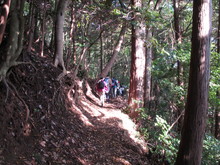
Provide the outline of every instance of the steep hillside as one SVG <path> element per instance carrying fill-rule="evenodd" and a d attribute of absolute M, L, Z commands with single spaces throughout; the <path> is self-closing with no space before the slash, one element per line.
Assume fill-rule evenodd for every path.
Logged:
<path fill-rule="evenodd" d="M 33 54 L 28 56 L 24 55 L 22 59 L 25 63 L 13 68 L 6 82 L 0 84 L 0 130 L 0 164 L 11 165 L 11 164 L 28 165 L 48 164 L 49 165 L 59 164 L 86 165 L 105 165 L 140 165 L 149 164 L 146 156 L 147 152 L 146 145 L 136 130 L 136 126 L 122 110 L 126 106 L 126 102 L 123 98 L 119 98 L 108 103 L 103 107 L 99 107 L 99 99 L 92 89 L 92 84 L 95 83 L 91 80 L 81 80 L 72 78 L 71 73 L 58 81 L 57 78 L 61 71 L 59 68 L 54 68 L 50 58 L 42 58 Z"/>

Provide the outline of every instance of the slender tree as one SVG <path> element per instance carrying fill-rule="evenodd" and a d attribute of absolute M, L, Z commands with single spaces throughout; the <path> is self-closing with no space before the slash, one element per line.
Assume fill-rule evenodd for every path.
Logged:
<path fill-rule="evenodd" d="M 102 71 L 103 72 L 99 75 L 102 77 L 106 77 L 109 72 L 111 69 L 115 61 L 116 60 L 119 53 L 121 49 L 122 44 L 124 39 L 124 37 L 126 30 L 126 24 L 125 22 L 122 26 L 119 36 L 119 38 L 114 48 L 112 57 L 111 58 Z"/>
<path fill-rule="evenodd" d="M 50 49 L 54 50 L 53 49 L 55 44 L 55 38 L 56 24 L 56 17 L 54 17 L 52 18 L 53 22 L 53 25 L 51 35 L 50 45 Z M 57 10 L 58 0 L 55 0 L 53 7 L 53 9 L 50 9 L 54 11 L 55 14 Z"/>
<path fill-rule="evenodd" d="M 63 55 L 63 41 L 64 37 L 63 36 L 63 29 L 65 18 L 65 12 L 68 0 L 59 0 L 57 9 L 56 22 L 56 28 L 55 33 L 56 31 L 55 40 L 55 59 L 54 64 L 56 67 L 60 64 L 62 66 L 64 74 L 66 71 L 66 69 L 64 64 Z"/>
<path fill-rule="evenodd" d="M 70 28 L 69 39 L 70 45 L 69 45 L 67 57 L 66 64 L 67 69 L 71 67 L 73 66 L 71 65 L 70 64 L 71 61 L 71 64 L 75 64 L 76 62 L 76 32 L 77 28 L 76 23 L 76 16 L 77 10 L 76 3 L 72 1 L 70 5 L 71 11 L 70 10 L 71 17 Z"/>
<path fill-rule="evenodd" d="M 180 25 L 180 20 L 181 22 L 180 15 L 180 0 L 173 0 L 174 16 L 174 39 L 175 37 L 174 45 L 174 49 L 177 49 L 178 51 L 179 46 L 182 42 L 182 33 Z M 184 83 L 183 82 L 183 67 L 182 63 L 178 58 L 177 63 L 177 84 L 179 87 L 183 87 Z M 178 130 L 180 130 L 182 126 L 182 118 L 181 116 L 184 109 L 183 106 L 179 105 L 177 105 L 177 110 L 175 114 L 176 118 L 180 118 L 177 123 L 178 125 Z M 185 101 L 184 100 L 184 96 L 181 96 L 181 102 Z"/>
<path fill-rule="evenodd" d="M 18 64 L 16 61 L 19 56 L 20 55 L 23 48 L 23 44 L 24 26 L 24 19 L 23 15 L 24 5 L 25 0 L 19 1 L 21 0 L 14 0 L 11 2 L 10 11 L 11 11 L 10 15 L 9 30 L 9 34 L 7 37 L 6 51 L 4 53 L 2 59 L 0 63 L 0 81 L 5 78 L 8 71 L 11 67 Z"/>
<path fill-rule="evenodd" d="M 104 55 L 103 51 L 104 53 L 103 46 L 103 36 L 101 33 L 100 40 L 100 74 L 102 72 L 103 66 L 103 60 Z M 100 27 L 102 27 L 102 23 L 100 21 Z M 101 28 L 100 29 L 101 31 Z"/>
<path fill-rule="evenodd" d="M 175 38 L 174 36 L 175 40 L 175 45 L 176 49 L 178 49 L 178 45 L 181 44 L 182 40 L 182 34 L 180 26 L 180 13 L 179 0 L 173 0 L 174 16 L 174 28 L 175 34 L 174 32 Z M 183 75 L 183 68 L 181 63 L 180 60 L 177 60 L 177 83 L 180 87 L 181 85 L 182 87 L 183 83 L 181 80 L 181 79 Z"/>
<path fill-rule="evenodd" d="M 0 9 L 0 44 L 1 44 L 5 30 L 6 25 L 9 12 L 11 1 L 12 0 L 5 0 L 2 4 L 1 2 Z"/>
<path fill-rule="evenodd" d="M 144 94 L 144 107 L 149 110 L 150 109 L 151 95 L 152 79 L 151 81 L 152 75 L 151 76 L 152 65 L 153 51 L 152 44 L 153 30 L 152 26 L 148 25 L 146 32 L 146 46 L 147 50 L 146 51 L 146 55 L 145 78 L 145 84 L 144 89 L 145 87 Z M 157 0 L 156 4 L 154 6 L 153 10 L 158 10 L 159 7 L 161 3 L 161 0 Z M 148 6 L 151 6 L 149 0 Z"/>
<path fill-rule="evenodd" d="M 193 8 L 193 17 L 192 40 L 192 45 L 190 66 L 190 70 L 188 92 L 187 101 L 184 119 L 184 122 L 179 149 L 175 165 L 197 165 L 201 164 L 202 148 L 206 122 L 206 117 L 208 105 L 208 92 L 209 78 L 210 44 L 211 22 L 211 18 L 212 0 L 198 0 L 194 1 Z"/>
<path fill-rule="evenodd" d="M 220 141 L 220 105 L 217 105 L 216 109 L 215 110 L 215 138 L 219 139 Z M 220 0 L 217 2 L 219 2 L 218 15 L 218 24 L 217 39 L 217 53 L 220 54 Z M 217 100 L 218 99 L 220 99 L 220 91 L 219 89 L 216 93 Z M 219 63 L 220 61 L 220 60 L 218 61 Z"/>
<path fill-rule="evenodd" d="M 34 37 L 35 23 L 35 14 L 36 8 L 34 6 L 34 1 L 32 0 L 30 2 L 30 13 L 29 18 L 30 16 L 29 20 L 29 24 L 28 39 L 28 43 L 27 52 L 29 52 L 30 54 L 32 46 Z"/>
<path fill-rule="evenodd" d="M 46 6 L 47 5 L 45 0 L 43 0 L 43 3 L 41 5 L 42 16 L 41 23 L 41 35 L 40 50 L 40 55 L 43 56 L 44 52 L 45 37 L 45 32 L 46 26 L 45 28 L 46 24 L 46 9 L 47 11 Z"/>
<path fill-rule="evenodd" d="M 152 28 L 150 27 L 148 27 L 146 35 L 146 41 L 148 41 L 146 55 L 146 63 L 145 70 L 146 68 L 145 74 L 146 78 L 145 79 L 146 83 L 145 81 L 145 88 L 144 92 L 145 90 L 144 99 L 144 107 L 148 109 L 150 109 L 151 93 L 151 77 L 152 61 L 152 57 L 153 53 L 152 48 L 151 39 L 153 35 Z"/>

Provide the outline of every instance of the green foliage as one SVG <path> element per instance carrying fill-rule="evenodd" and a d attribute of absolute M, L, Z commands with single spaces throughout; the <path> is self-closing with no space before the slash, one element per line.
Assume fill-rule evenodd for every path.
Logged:
<path fill-rule="evenodd" d="M 220 81 L 219 77 L 220 73 L 220 66 L 219 68 L 220 57 L 219 59 L 220 54 L 215 52 L 212 52 L 211 54 L 211 58 L 210 67 L 211 65 L 210 71 L 210 75 L 209 92 L 209 106 L 208 113 L 209 115 L 207 127 L 208 129 L 206 130 L 212 130 L 211 127 L 212 129 L 215 123 L 215 120 L 214 115 L 216 110 L 217 111 L 219 109 L 220 105 L 220 100 L 218 96 L 217 95 L 220 91 Z M 213 44 L 212 46 L 213 50 L 215 50 L 215 46 Z"/>
<path fill-rule="evenodd" d="M 142 134 L 143 134 L 150 145 L 149 146 L 150 149 L 153 154 L 157 155 L 161 155 L 161 159 L 164 157 L 170 164 L 174 164 L 177 155 L 179 143 L 180 142 L 179 137 L 175 132 L 171 130 L 171 126 L 167 123 L 168 122 L 158 115 L 156 115 L 155 121 L 149 114 L 148 116 L 146 112 L 143 107 L 140 109 L 139 109 L 141 113 L 141 119 L 139 120 L 144 120 L 145 122 L 145 127 L 142 127 L 141 130 Z M 218 161 L 220 160 L 220 141 L 214 138 L 213 136 L 206 134 L 204 139 L 203 146 L 202 165 L 218 165 Z"/>
<path fill-rule="evenodd" d="M 179 141 L 176 137 L 172 136 L 169 133 L 170 125 L 161 117 L 157 115 L 156 117 L 156 121 L 155 126 L 157 127 L 158 131 L 155 136 L 157 137 L 157 141 L 158 143 L 157 147 L 155 151 L 155 153 L 162 155 L 163 154 L 165 155 L 167 162 L 168 160 L 171 164 L 175 164 L 174 163 L 178 149 Z"/>
<path fill-rule="evenodd" d="M 148 141 L 150 145 L 151 152 L 156 155 L 160 155 L 162 160 L 163 156 L 169 163 L 174 164 L 176 156 L 178 150 L 179 140 L 175 135 L 175 132 L 171 131 L 171 126 L 167 123 L 168 122 L 158 115 L 157 114 L 155 119 L 152 119 L 142 108 L 141 115 L 142 120 L 145 120 L 145 126 L 147 127 L 141 128 L 142 135 L 143 134 Z"/>
<path fill-rule="evenodd" d="M 29 10 L 29 3 L 27 2 L 25 2 L 24 7 L 24 16 L 27 16 L 28 15 L 30 11 Z"/>
<path fill-rule="evenodd" d="M 155 27 L 157 26 L 157 22 L 158 24 L 161 20 L 161 18 L 158 12 L 154 10 L 152 10 L 146 9 L 145 14 L 146 19 L 147 23 L 146 21 L 147 25 L 149 25 Z"/>
<path fill-rule="evenodd" d="M 114 9 L 110 12 L 114 15 L 122 15 L 122 11 L 118 9 Z"/>
<path fill-rule="evenodd" d="M 220 141 L 214 138 L 213 136 L 206 134 L 204 140 L 203 148 L 202 165 L 218 165 L 220 160 Z"/>
<path fill-rule="evenodd" d="M 166 160 L 170 162 L 172 164 L 174 164 L 177 152 L 178 151 L 179 141 L 177 138 L 171 136 L 171 134 L 169 134 L 170 126 L 163 118 L 157 115 L 156 117 L 156 121 L 155 126 L 159 128 L 158 136 L 158 140 L 159 144 L 155 151 L 156 153 L 165 154 Z"/>

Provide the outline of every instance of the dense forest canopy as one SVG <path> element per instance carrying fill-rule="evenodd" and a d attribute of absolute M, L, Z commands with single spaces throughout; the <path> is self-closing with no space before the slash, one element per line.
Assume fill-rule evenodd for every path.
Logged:
<path fill-rule="evenodd" d="M 126 87 L 128 95 L 126 112 L 139 126 L 141 134 L 145 136 L 149 149 L 153 154 L 160 155 L 158 159 L 165 160 L 171 164 L 184 161 L 180 158 L 190 154 L 188 160 L 184 160 L 186 164 L 195 163 L 218 165 L 220 158 L 220 78 L 220 53 L 220 0 L 200 0 L 196 1 L 184 0 L 170 0 L 166 1 L 156 0 L 35 0 L 0 0 L 0 75 L 1 87 L 5 92 L 1 93 L 7 98 L 11 82 L 10 75 L 16 74 L 10 70 L 21 65 L 32 65 L 23 59 L 33 55 L 51 59 L 51 64 L 63 71 L 57 77 L 58 82 L 70 73 L 74 81 L 78 78 L 82 81 L 96 80 L 100 77 L 104 77 L 108 75 L 117 79 Z M 185 141 L 189 144 L 186 152 L 181 148 Z M 193 140 L 201 143 L 190 146 Z M 197 140 L 200 135 L 205 138 Z M 192 146 L 201 146 L 197 147 L 193 149 Z M 205 28 L 207 33 L 203 34 Z M 201 151 L 202 155 L 196 153 Z M 205 118 L 201 122 L 200 118 Z M 191 129 L 196 129 L 194 133 Z M 181 138 L 181 129 L 183 133 Z"/>

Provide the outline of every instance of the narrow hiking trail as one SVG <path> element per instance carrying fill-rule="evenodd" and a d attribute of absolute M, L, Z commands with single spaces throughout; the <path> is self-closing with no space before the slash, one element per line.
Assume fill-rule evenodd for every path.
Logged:
<path fill-rule="evenodd" d="M 80 151 L 81 158 L 80 159 L 81 163 L 86 164 L 123 164 L 127 165 L 132 164 L 141 164 L 147 164 L 146 153 L 146 145 L 144 141 L 136 130 L 136 125 L 131 121 L 127 115 L 121 112 L 120 108 L 123 108 L 124 104 L 127 102 L 121 98 L 113 100 L 111 100 L 111 103 L 106 103 L 103 108 L 99 106 L 99 99 L 93 95 L 89 87 L 87 85 L 87 91 L 85 94 L 81 95 L 77 105 L 73 104 L 71 111 L 79 115 L 79 117 L 87 131 L 82 135 L 84 136 L 83 141 L 81 147 L 83 147 L 82 151 Z M 81 88 L 83 84 L 79 84 L 79 88 Z"/>
<path fill-rule="evenodd" d="M 4 102 L 6 92 L 4 84 L 0 86 L 1 90 L 0 99 L 0 124 L 2 125 L 0 139 L 0 164 L 7 165 L 48 165 L 64 164 L 77 165 L 141 165 L 150 164 L 147 158 L 147 151 L 146 144 L 136 129 L 136 124 L 121 110 L 126 106 L 126 102 L 123 98 L 113 99 L 110 103 L 106 103 L 103 108 L 99 106 L 99 99 L 92 89 L 93 81 L 82 79 L 72 79 L 71 74 L 58 81 L 56 79 L 61 72 L 58 68 L 54 68 L 51 64 L 51 59 L 44 59 L 34 55 L 31 55 L 24 59 L 32 65 L 22 65 L 14 68 L 8 80 L 9 90 L 6 102 Z"/>

